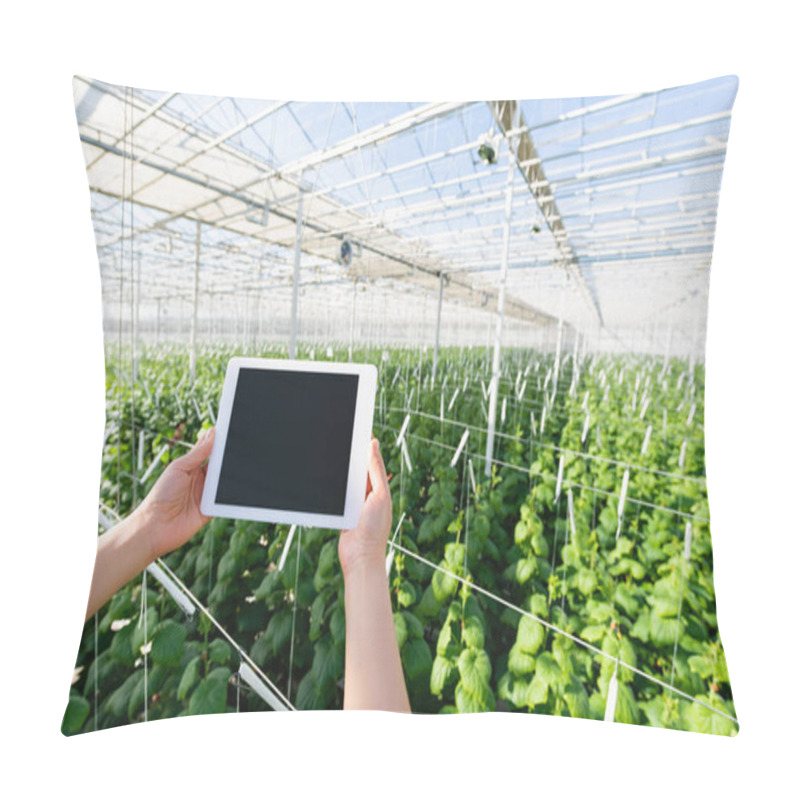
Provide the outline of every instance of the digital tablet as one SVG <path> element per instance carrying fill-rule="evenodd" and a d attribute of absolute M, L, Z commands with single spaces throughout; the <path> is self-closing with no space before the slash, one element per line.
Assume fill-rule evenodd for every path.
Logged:
<path fill-rule="evenodd" d="M 377 371 L 373 365 L 306 362 L 252 358 L 232 358 L 228 364 L 200 508 L 204 515 L 328 528 L 348 529 L 356 527 L 365 498 L 367 479 L 367 462 L 372 426 L 377 377 Z"/>

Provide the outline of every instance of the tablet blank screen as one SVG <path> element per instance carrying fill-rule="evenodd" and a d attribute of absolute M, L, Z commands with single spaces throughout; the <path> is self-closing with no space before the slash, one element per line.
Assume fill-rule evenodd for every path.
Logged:
<path fill-rule="evenodd" d="M 344 513 L 359 377 L 355 375 L 241 368 L 238 375 L 215 501 L 221 504 L 335 515 Z"/>

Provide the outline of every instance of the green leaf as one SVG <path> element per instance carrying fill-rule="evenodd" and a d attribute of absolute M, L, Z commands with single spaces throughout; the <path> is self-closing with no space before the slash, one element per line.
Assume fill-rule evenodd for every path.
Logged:
<path fill-rule="evenodd" d="M 182 675 L 177 691 L 177 696 L 179 700 L 183 701 L 190 690 L 193 688 L 199 677 L 201 658 L 200 656 L 196 656 L 188 663 Z"/>
<path fill-rule="evenodd" d="M 84 698 L 77 694 L 71 694 L 63 718 L 61 728 L 62 733 L 68 736 L 79 732 L 89 714 L 91 707 L 89 702 Z"/>
<path fill-rule="evenodd" d="M 546 632 L 543 625 L 527 616 L 522 616 L 518 625 L 516 643 L 520 650 L 529 654 L 535 654 L 539 649 L 545 640 Z"/>
<path fill-rule="evenodd" d="M 426 676 L 431 672 L 433 660 L 429 646 L 423 639 L 414 639 L 407 642 L 401 653 L 402 657 L 402 662 L 405 673 L 410 681 L 414 681 Z"/>
<path fill-rule="evenodd" d="M 480 620 L 474 616 L 470 616 L 464 622 L 464 626 L 462 630 L 462 641 L 468 648 L 472 648 L 478 650 L 482 650 L 484 646 L 484 634 L 482 625 Z"/>
<path fill-rule="evenodd" d="M 541 677 L 547 684 L 555 689 L 562 678 L 562 673 L 558 664 L 550 653 L 544 652 L 537 657 L 536 670 L 536 675 Z"/>
<path fill-rule="evenodd" d="M 400 612 L 394 612 L 393 617 L 394 627 L 398 648 L 401 651 L 405 643 L 408 635 L 407 623 Z"/>
<path fill-rule="evenodd" d="M 193 715 L 220 713 L 225 711 L 227 699 L 227 680 L 221 678 L 221 675 L 212 673 L 201 681 L 192 693 L 189 704 L 189 713 Z"/>
<path fill-rule="evenodd" d="M 491 674 L 491 664 L 486 651 L 469 648 L 463 650 L 458 660 L 458 668 L 462 683 L 469 692 L 475 695 L 480 695 L 484 687 L 488 687 Z"/>
<path fill-rule="evenodd" d="M 639 723 L 640 713 L 634 694 L 627 684 L 623 683 L 618 683 L 615 717 L 616 722 L 631 724 Z"/>
<path fill-rule="evenodd" d="M 424 591 L 422 598 L 415 610 L 422 618 L 431 618 L 438 614 L 441 607 L 442 602 L 436 599 L 432 585 L 428 585 Z"/>
<path fill-rule="evenodd" d="M 218 582 L 223 582 L 237 578 L 238 568 L 238 562 L 236 556 L 231 550 L 227 550 L 220 559 L 217 571 L 217 578 Z"/>
<path fill-rule="evenodd" d="M 597 578 L 594 571 L 586 569 L 581 569 L 577 575 L 577 588 L 583 595 L 588 597 L 593 593 L 597 586 Z"/>
<path fill-rule="evenodd" d="M 526 704 L 532 708 L 538 705 L 547 703 L 548 695 L 548 685 L 545 679 L 537 673 L 528 685 L 525 700 Z"/>
<path fill-rule="evenodd" d="M 337 556 L 338 542 L 336 539 L 330 539 L 323 545 L 319 555 L 317 567 L 313 581 L 314 588 L 318 593 L 333 578 L 335 565 Z"/>
<path fill-rule="evenodd" d="M 176 666 L 180 664 L 183 652 L 183 647 L 187 632 L 184 626 L 172 620 L 164 620 L 154 630 L 150 655 L 154 664 L 163 664 L 167 666 Z"/>
<path fill-rule="evenodd" d="M 397 601 L 400 606 L 408 607 L 416 602 L 416 592 L 413 585 L 408 580 L 403 580 L 398 589 L 397 594 Z"/>
<path fill-rule="evenodd" d="M 346 637 L 346 626 L 345 613 L 342 607 L 337 605 L 331 617 L 330 624 L 330 628 L 334 643 L 338 645 L 344 644 Z"/>
<path fill-rule="evenodd" d="M 321 685 L 327 682 L 334 682 L 342 675 L 344 667 L 344 650 L 334 645 L 331 637 L 323 637 L 315 646 L 311 673 L 316 681 Z"/>
<path fill-rule="evenodd" d="M 432 590 L 435 600 L 440 604 L 446 602 L 456 591 L 458 586 L 458 582 L 456 578 L 437 570 L 433 575 L 431 583 Z"/>
<path fill-rule="evenodd" d="M 456 671 L 454 664 L 450 659 L 438 654 L 433 661 L 430 683 L 430 691 L 434 696 L 441 697 L 443 691 L 446 686 L 454 676 Z"/>
<path fill-rule="evenodd" d="M 476 713 L 494 710 L 495 702 L 493 694 L 487 684 L 481 684 L 475 692 L 471 690 L 462 682 L 456 686 L 455 695 L 456 707 L 459 713 Z"/>
<path fill-rule="evenodd" d="M 517 642 L 510 648 L 508 659 L 508 667 L 511 672 L 518 676 L 526 676 L 530 674 L 534 671 L 536 665 L 536 661 L 535 657 L 525 652 L 519 646 Z"/>
<path fill-rule="evenodd" d="M 566 688 L 564 698 L 568 708 L 571 717 L 576 718 L 591 718 L 591 714 L 588 695 L 581 682 L 573 677 L 570 683 Z"/>
<path fill-rule="evenodd" d="M 228 663 L 232 656 L 232 651 L 227 642 L 221 639 L 216 639 L 209 644 L 209 659 L 214 662 L 221 665 Z"/>
<path fill-rule="evenodd" d="M 281 609 L 273 614 L 270 619 L 263 637 L 269 649 L 269 653 L 273 655 L 277 655 L 287 643 L 291 635 L 293 612 L 289 609 Z"/>
<path fill-rule="evenodd" d="M 710 678 L 714 670 L 714 660 L 708 656 L 700 656 L 696 655 L 688 658 L 688 663 L 691 671 L 699 675 L 701 678 L 706 679 Z"/>
<path fill-rule="evenodd" d="M 650 639 L 655 645 L 661 647 L 674 644 L 675 639 L 679 629 L 679 621 L 675 618 L 664 618 L 655 613 L 650 613 L 650 627 L 649 631 Z"/>
<path fill-rule="evenodd" d="M 311 641 L 315 641 L 321 636 L 321 629 L 327 600 L 327 596 L 321 593 L 316 596 L 311 606 L 310 615 L 310 628 L 309 637 Z"/>
<path fill-rule="evenodd" d="M 406 622 L 408 634 L 409 638 L 423 638 L 424 634 L 424 630 L 423 625 L 417 617 L 413 613 L 406 611 L 402 611 L 401 613 Z"/>
<path fill-rule="evenodd" d="M 606 632 L 606 627 L 601 625 L 595 625 L 584 628 L 580 634 L 580 638 L 586 641 L 593 643 L 602 639 Z"/>
<path fill-rule="evenodd" d="M 516 563 L 515 576 L 518 583 L 523 584 L 527 582 L 532 577 L 538 573 L 538 562 L 535 556 L 530 556 L 530 557 L 519 559 Z"/>

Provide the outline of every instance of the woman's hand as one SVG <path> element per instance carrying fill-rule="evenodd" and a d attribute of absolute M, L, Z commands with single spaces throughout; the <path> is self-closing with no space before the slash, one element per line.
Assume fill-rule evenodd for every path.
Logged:
<path fill-rule="evenodd" d="M 149 536 L 153 560 L 181 546 L 212 518 L 202 514 L 200 507 L 207 469 L 206 459 L 210 456 L 214 438 L 214 427 L 201 432 L 196 443 L 189 452 L 169 464 L 138 508 L 135 513 L 141 517 Z"/>
<path fill-rule="evenodd" d="M 377 439 L 372 437 L 368 462 L 368 474 L 366 498 L 357 527 L 350 530 L 342 531 L 338 545 L 339 558 L 345 577 L 355 569 L 363 567 L 385 569 L 386 549 L 392 521 L 392 507 L 387 475 Z"/>

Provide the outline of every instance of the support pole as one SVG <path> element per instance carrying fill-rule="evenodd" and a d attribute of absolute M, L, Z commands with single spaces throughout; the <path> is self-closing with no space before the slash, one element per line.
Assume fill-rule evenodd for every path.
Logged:
<path fill-rule="evenodd" d="M 436 379 L 438 360 L 440 341 L 441 319 L 443 295 L 444 277 L 444 273 L 440 271 L 439 276 L 439 287 L 435 343 L 433 359 L 431 386 L 431 390 L 434 388 Z"/>
<path fill-rule="evenodd" d="M 492 366 L 492 376 L 490 386 L 490 401 L 488 419 L 488 428 L 485 463 L 485 476 L 491 476 L 495 434 L 495 429 L 500 373 L 500 360 L 502 329 L 510 239 L 510 231 L 512 208 L 514 173 L 516 165 L 512 143 L 509 141 L 509 163 L 506 196 L 504 229 L 500 281 L 498 295 L 497 318 Z"/>
<path fill-rule="evenodd" d="M 352 363 L 353 354 L 354 338 L 356 314 L 357 285 L 357 281 L 354 280 L 352 311 L 351 316 L 350 335 L 348 353 L 348 360 Z"/>
<path fill-rule="evenodd" d="M 191 382 L 194 383 L 196 375 L 196 363 L 197 357 L 196 350 L 197 328 L 198 303 L 199 299 L 199 275 L 201 243 L 201 222 L 198 218 L 196 226 L 196 240 L 193 305 L 190 334 L 190 374 Z"/>
<path fill-rule="evenodd" d="M 302 202 L 303 194 L 301 190 L 298 195 L 298 201 L 295 244 L 294 265 L 291 317 L 291 328 L 289 354 L 289 359 L 294 359 L 296 355 L 296 346 L 298 323 L 298 300 L 301 244 L 302 234 Z"/>

